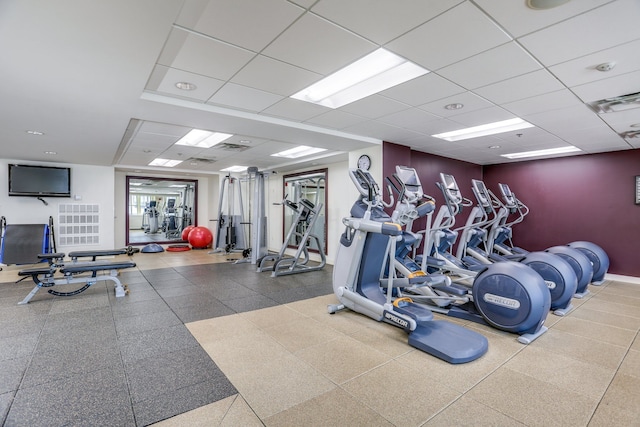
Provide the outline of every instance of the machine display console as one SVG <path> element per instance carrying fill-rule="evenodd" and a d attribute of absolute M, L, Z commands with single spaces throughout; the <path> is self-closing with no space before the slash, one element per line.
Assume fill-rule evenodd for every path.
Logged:
<path fill-rule="evenodd" d="M 510 208 L 513 207 L 517 206 L 517 204 L 515 200 L 515 198 L 508 185 L 500 183 L 499 186 L 501 192 L 506 203 L 506 206 Z"/>
<path fill-rule="evenodd" d="M 398 177 L 405 184 L 406 190 L 412 193 L 417 193 L 422 194 L 422 189 L 420 181 L 417 173 L 414 168 L 403 166 L 396 166 L 396 173 Z"/>
<path fill-rule="evenodd" d="M 481 206 L 485 207 L 489 207 L 491 205 L 489 192 L 485 185 L 483 181 L 473 179 L 472 182 L 473 190 L 476 195 Z"/>
<path fill-rule="evenodd" d="M 361 195 L 368 197 L 370 194 L 371 189 L 371 195 L 374 196 L 378 194 L 379 190 L 378 186 L 370 172 L 360 169 L 351 169 L 349 172 L 350 177 Z"/>
<path fill-rule="evenodd" d="M 462 197 L 457 183 L 454 177 L 448 174 L 440 173 L 441 181 L 444 186 L 445 191 L 447 196 L 453 204 L 458 204 L 462 202 Z"/>

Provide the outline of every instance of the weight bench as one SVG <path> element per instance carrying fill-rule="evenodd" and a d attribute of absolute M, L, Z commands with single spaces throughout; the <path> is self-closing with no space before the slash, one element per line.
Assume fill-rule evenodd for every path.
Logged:
<path fill-rule="evenodd" d="M 17 275 L 26 277 L 30 276 L 36 285 L 31 291 L 19 304 L 27 304 L 41 288 L 47 288 L 60 285 L 79 283 L 84 285 L 78 289 L 70 292 L 59 292 L 52 289 L 48 289 L 48 293 L 57 296 L 69 296 L 76 295 L 83 292 L 96 282 L 104 280 L 113 282 L 115 286 L 115 293 L 116 297 L 123 297 L 129 292 L 127 287 L 121 283 L 117 277 L 118 270 L 135 267 L 135 263 L 131 261 L 116 261 L 112 262 L 92 261 L 90 262 L 77 262 L 67 265 L 60 265 L 52 264 L 48 266 L 30 268 L 19 271 Z M 97 275 L 101 271 L 109 271 L 109 274 Z M 63 276 L 54 276 L 59 271 Z M 91 273 L 91 275 L 77 275 L 83 273 Z"/>
<path fill-rule="evenodd" d="M 96 257 L 109 256 L 113 256 L 120 255 L 128 253 L 126 249 L 117 249 L 115 250 L 106 250 L 84 251 L 77 251 L 71 252 L 67 255 L 72 259 L 73 262 L 77 262 L 79 258 L 91 257 L 92 261 L 96 261 Z"/>

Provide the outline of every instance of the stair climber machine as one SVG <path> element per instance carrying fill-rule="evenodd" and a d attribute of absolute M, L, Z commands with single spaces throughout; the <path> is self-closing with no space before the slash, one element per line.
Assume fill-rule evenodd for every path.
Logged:
<path fill-rule="evenodd" d="M 462 210 L 463 203 L 468 206 L 472 203 L 463 199 L 455 182 L 450 175 L 441 174 L 441 182 L 436 185 L 442 190 L 446 203 L 440 207 L 434 221 L 430 212 L 427 216 L 422 258 L 416 257 L 423 271 L 447 273 L 451 279 L 451 283 L 447 285 L 426 286 L 414 288 L 422 296 L 415 298 L 431 305 L 433 311 L 491 326 L 504 331 L 518 334 L 517 340 L 524 344 L 529 344 L 549 329 L 544 324 L 551 305 L 551 296 L 543 278 L 530 266 L 512 261 L 507 261 L 488 265 L 482 264 L 467 265 L 450 252 L 457 239 L 458 231 L 451 229 L 455 223 L 455 216 Z M 406 168 L 414 175 L 410 180 L 420 183 L 414 169 Z M 422 188 L 418 185 L 418 191 L 422 192 Z"/>
<path fill-rule="evenodd" d="M 563 258 L 572 266 L 578 278 L 578 285 L 574 297 L 581 298 L 589 293 L 587 288 L 589 284 L 598 285 L 602 284 L 609 265 L 609 259 L 605 251 L 596 244 L 585 241 L 577 241 L 568 244 L 551 247 L 545 250 Z M 518 199 L 507 184 L 500 183 L 499 187 L 504 203 L 497 198 L 494 199 L 501 205 L 497 213 L 498 217 L 496 221 L 490 228 L 488 233 L 487 242 L 493 252 L 509 256 L 526 254 L 527 250 L 512 245 L 512 226 L 521 222 L 529 211 L 528 207 Z M 513 214 L 517 215 L 515 219 L 511 221 L 507 220 Z"/>
<path fill-rule="evenodd" d="M 572 309 L 571 301 L 577 289 L 578 281 L 576 273 L 569 262 L 562 257 L 549 252 L 532 252 L 516 254 L 511 256 L 501 255 L 492 252 L 487 241 L 488 231 L 499 218 L 496 209 L 500 207 L 500 202 L 497 198 L 486 186 L 483 181 L 474 179 L 472 183 L 472 190 L 478 204 L 473 207 L 461 232 L 456 253 L 457 258 L 462 260 L 467 266 L 483 265 L 512 260 L 523 263 L 534 269 L 544 280 L 548 287 L 551 297 L 551 309 L 555 315 L 564 316 Z M 450 178 L 455 182 L 455 177 Z"/>
<path fill-rule="evenodd" d="M 383 210 L 384 205 L 378 185 L 369 172 L 354 168 L 348 172 L 360 195 L 351 210 L 351 217 L 342 219 L 346 228 L 341 237 L 333 272 L 333 289 L 341 304 L 328 306 L 328 312 L 333 314 L 340 310 L 347 308 L 377 320 L 386 322 L 403 329 L 408 333 L 408 341 L 410 345 L 427 353 L 453 364 L 465 363 L 478 359 L 488 350 L 488 341 L 484 336 L 456 324 L 441 320 L 433 320 L 433 313 L 424 305 L 414 303 L 408 299 L 393 299 L 393 291 L 399 286 L 408 286 L 411 280 L 406 278 L 396 278 L 393 268 L 387 278 L 383 277 L 385 267 L 392 264 L 398 240 L 402 244 L 402 231 L 400 225 L 392 222 L 390 217 Z"/>

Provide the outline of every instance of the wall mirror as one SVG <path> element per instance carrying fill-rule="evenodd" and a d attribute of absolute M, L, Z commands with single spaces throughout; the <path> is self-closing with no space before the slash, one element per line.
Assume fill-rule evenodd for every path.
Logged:
<path fill-rule="evenodd" d="M 127 209 L 126 224 L 127 232 L 126 245 L 133 245 L 155 243 L 173 243 L 177 241 L 182 241 L 181 235 L 184 228 L 189 225 L 196 225 L 197 181 L 193 180 L 147 177 L 127 176 Z"/>
<path fill-rule="evenodd" d="M 311 233 L 317 236 L 325 254 L 327 253 L 326 244 L 326 238 L 327 226 L 326 222 L 327 202 L 327 169 L 320 169 L 296 174 L 284 175 L 283 179 L 285 200 L 292 203 L 284 203 L 284 213 L 283 242 L 289 234 L 288 246 L 295 248 L 299 246 L 301 238 L 305 233 L 312 222 Z M 313 222 L 306 218 L 301 218 L 299 214 L 303 206 L 317 214 L 317 219 Z M 307 250 L 318 252 L 319 250 L 316 241 L 312 239 L 307 242 Z M 290 233 L 292 226 L 294 232 Z"/>

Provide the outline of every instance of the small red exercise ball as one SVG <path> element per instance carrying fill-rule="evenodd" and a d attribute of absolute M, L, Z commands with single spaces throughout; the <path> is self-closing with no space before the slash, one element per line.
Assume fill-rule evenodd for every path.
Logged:
<path fill-rule="evenodd" d="M 182 232 L 181 235 L 181 239 L 184 241 L 188 241 L 188 237 L 190 232 L 196 227 L 192 225 L 188 225 L 190 226 L 185 227 Z"/>
<path fill-rule="evenodd" d="M 192 229 L 188 236 L 188 241 L 191 246 L 195 249 L 203 249 L 208 248 L 213 240 L 213 236 L 211 232 L 207 227 L 197 226 Z"/>

